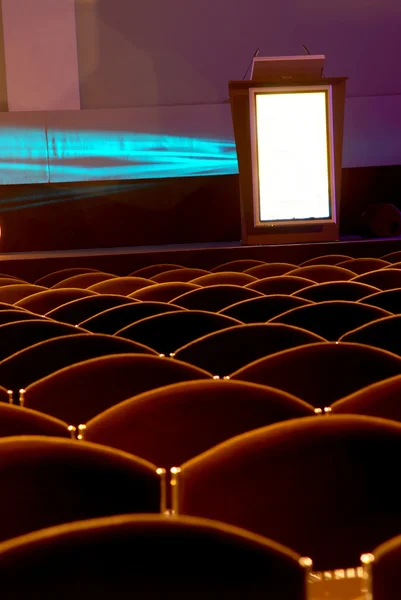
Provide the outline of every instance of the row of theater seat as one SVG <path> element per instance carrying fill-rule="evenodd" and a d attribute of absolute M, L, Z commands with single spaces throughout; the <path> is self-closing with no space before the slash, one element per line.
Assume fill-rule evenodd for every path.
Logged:
<path fill-rule="evenodd" d="M 24 560 L 40 544 L 42 557 L 54 555 L 54 573 L 61 574 L 54 548 L 72 554 L 104 536 L 106 547 L 136 538 L 138 527 L 149 542 L 161 527 L 166 545 L 170 535 L 202 538 L 207 528 L 226 564 L 235 559 L 236 546 L 252 543 L 264 571 L 264 580 L 244 572 L 242 588 L 212 572 L 203 589 L 193 585 L 200 572 L 190 569 L 191 597 L 229 593 L 233 597 L 259 597 L 261 593 L 303 600 L 308 569 L 329 570 L 358 566 L 361 553 L 386 554 L 373 548 L 399 533 L 400 509 L 392 456 L 397 456 L 401 439 L 399 392 L 401 385 L 400 301 L 401 295 L 401 254 L 378 259 L 353 259 L 340 255 L 309 260 L 304 266 L 256 261 L 235 261 L 208 271 L 173 265 L 152 265 L 125 278 L 89 269 L 71 269 L 49 274 L 34 285 L 5 276 L 0 281 L 0 393 L 0 455 L 0 477 L 4 494 L 3 514 L 14 515 L 0 530 L 0 575 L 7 586 L 23 564 L 33 574 L 40 563 Z M 380 581 L 374 570 L 386 562 L 364 556 L 364 574 Z M 94 569 L 87 577 L 80 575 L 86 586 L 93 586 Z M 159 513 L 164 515 L 134 517 L 132 513 Z M 25 534 L 54 525 L 55 530 Z M 374 589 L 377 599 L 385 587 Z M 101 517 L 93 524 L 82 520 Z M 130 517 L 110 518 L 128 512 Z M 229 530 L 233 525 L 246 531 Z"/>

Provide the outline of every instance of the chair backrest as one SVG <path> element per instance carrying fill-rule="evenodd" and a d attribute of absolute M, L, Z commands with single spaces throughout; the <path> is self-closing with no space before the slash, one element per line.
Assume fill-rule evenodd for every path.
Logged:
<path fill-rule="evenodd" d="M 147 392 L 121 403 L 90 420 L 85 427 L 80 427 L 80 437 L 86 440 L 113 447 L 137 455 L 166 469 L 182 463 L 226 440 L 237 435 L 256 428 L 289 419 L 314 415 L 314 410 L 312 406 L 284 392 L 271 388 L 250 383 L 218 380 L 203 380 L 175 384 Z"/>
<path fill-rule="evenodd" d="M 214 285 L 192 290 L 177 297 L 173 301 L 176 305 L 189 310 L 201 310 L 213 312 L 217 312 L 230 305 L 244 300 L 261 296 L 261 293 L 243 286 L 229 285 Z"/>
<path fill-rule="evenodd" d="M 361 300 L 364 304 L 368 304 L 372 306 L 376 306 L 383 309 L 388 311 L 394 314 L 401 314 L 401 288 L 394 289 L 376 292 L 369 295 Z"/>
<path fill-rule="evenodd" d="M 239 272 L 233 271 L 235 272 L 223 271 L 225 272 L 211 273 L 192 279 L 192 283 L 199 285 L 203 287 L 217 285 L 230 285 L 243 286 L 253 282 L 257 280 L 257 278 L 251 275 L 245 273 Z"/>
<path fill-rule="evenodd" d="M 290 295 L 299 290 L 312 285 L 315 282 L 304 277 L 297 277 L 286 274 L 284 275 L 271 276 L 260 279 L 246 286 L 248 289 L 260 292 L 260 293 L 265 295 L 282 294 Z"/>
<path fill-rule="evenodd" d="M 329 418 L 308 417 L 284 422 L 238 436 L 181 465 L 181 472 L 177 474 L 174 489 L 174 507 L 178 513 L 219 519 L 271 538 L 294 549 L 302 555 L 311 556 L 316 570 L 329 570 L 357 566 L 361 553 L 394 535 L 401 527 L 401 491 L 394 468 L 394 458 L 401 452 L 401 424 L 368 417 L 342 415 Z"/>
<path fill-rule="evenodd" d="M 62 281 L 72 276 L 84 273 L 97 272 L 96 269 L 77 267 L 73 267 L 52 272 L 45 275 L 39 278 L 35 283 L 49 288 L 61 281 Z"/>
<path fill-rule="evenodd" d="M 122 329 L 145 318 L 155 315 L 180 310 L 185 310 L 175 305 L 161 302 L 145 302 L 136 301 L 128 305 L 111 308 L 95 315 L 80 323 L 81 327 L 95 333 L 115 334 Z"/>
<path fill-rule="evenodd" d="M 6 285 L 24 284 L 28 283 L 26 281 L 18 280 L 14 278 L 6 276 L 0 276 L 0 287 L 2 287 Z"/>
<path fill-rule="evenodd" d="M 271 263 L 265 263 L 258 265 L 246 270 L 245 273 L 252 275 L 258 279 L 260 279 L 273 276 L 277 276 L 285 274 L 290 271 L 295 269 L 296 265 L 290 263 L 280 262 L 275 262 Z"/>
<path fill-rule="evenodd" d="M 67 423 L 33 410 L 27 409 L 9 404 L 0 403 L 0 438 L 15 436 L 29 435 L 71 438 L 71 432 L 69 431 Z"/>
<path fill-rule="evenodd" d="M 38 410 L 61 419 L 73 425 L 84 423 L 96 415 L 124 400 L 140 393 L 177 382 L 211 378 L 210 374 L 202 370 L 179 361 L 147 355 L 119 354 L 92 359 L 66 367 L 28 386 L 23 395 L 24 406 Z"/>
<path fill-rule="evenodd" d="M 22 349 L 0 362 L 0 382 L 9 389 L 16 391 L 65 367 L 87 360 L 98 357 L 116 354 L 141 354 L 158 355 L 155 351 L 145 346 L 120 337 L 98 334 L 79 333 L 45 340 Z"/>
<path fill-rule="evenodd" d="M 339 282 L 332 282 L 318 283 L 298 291 L 294 293 L 292 297 L 304 298 L 314 302 L 332 301 L 336 300 L 351 301 L 356 301 L 370 294 L 374 294 L 378 289 L 368 285 L 351 281 L 341 281 Z"/>
<path fill-rule="evenodd" d="M 346 260 L 352 258 L 346 255 L 336 254 L 330 254 L 326 255 L 321 255 L 307 260 L 301 263 L 301 267 L 305 266 L 314 265 L 337 265 Z"/>
<path fill-rule="evenodd" d="M 140 268 L 130 273 L 129 276 L 137 277 L 150 278 L 155 275 L 159 273 L 165 272 L 174 269 L 183 268 L 182 265 L 167 263 L 160 264 L 155 264 Z"/>
<path fill-rule="evenodd" d="M 242 301 L 227 307 L 220 311 L 221 314 L 237 319 L 244 323 L 264 323 L 276 316 L 296 307 L 305 305 L 310 303 L 310 301 L 294 296 L 276 294 L 278 295 L 264 296 Z"/>
<path fill-rule="evenodd" d="M 52 286 L 52 289 L 65 288 L 77 288 L 86 289 L 95 283 L 118 277 L 115 275 L 110 273 L 106 273 L 98 271 L 96 272 L 91 272 L 83 273 L 67 277 L 67 278 L 60 281 Z"/>
<path fill-rule="evenodd" d="M 385 268 L 383 269 L 377 270 L 365 273 L 354 278 L 353 280 L 371 285 L 381 290 L 386 290 L 393 289 L 401 287 L 401 270 L 397 269 L 389 268 Z"/>
<path fill-rule="evenodd" d="M 209 274 L 211 273 L 207 270 L 195 268 L 181 268 L 177 269 L 172 269 L 155 275 L 151 278 L 155 283 L 178 282 L 188 282 L 198 277 Z"/>
<path fill-rule="evenodd" d="M 22 349 L 42 341 L 67 335 L 77 335 L 81 333 L 86 333 L 84 330 L 65 324 L 41 318 L 24 321 L 19 321 L 6 324 L 0 326 L 0 360 L 3 360 Z"/>
<path fill-rule="evenodd" d="M 50 318 L 62 322 L 76 325 L 83 321 L 88 319 L 95 315 L 108 309 L 120 306 L 136 304 L 136 302 L 132 299 L 117 295 L 99 294 L 94 293 L 86 297 L 70 301 L 52 310 L 45 315 Z"/>
<path fill-rule="evenodd" d="M 154 465 L 125 453 L 94 444 L 40 436 L 19 436 L 0 439 L 0 476 L 1 488 L 8 491 L 2 494 L 0 500 L 2 518 L 0 525 L 0 541 L 46 527 L 83 519 L 135 512 L 159 512 L 161 507 L 161 476 Z"/>
<path fill-rule="evenodd" d="M 211 272 L 217 273 L 222 272 L 228 271 L 235 272 L 244 272 L 251 268 L 265 264 L 265 262 L 260 260 L 252 259 L 239 259 L 223 263 L 211 269 Z"/>
<path fill-rule="evenodd" d="M 155 284 L 141 289 L 131 294 L 130 297 L 134 298 L 141 301 L 164 302 L 168 302 L 172 301 L 180 295 L 192 290 L 198 289 L 200 287 L 190 282 L 168 282 L 166 283 Z"/>
<path fill-rule="evenodd" d="M 10 323 L 18 321 L 24 321 L 41 318 L 40 316 L 24 310 L 11 308 L 10 310 L 0 310 L 0 326 Z"/>
<path fill-rule="evenodd" d="M 298 346 L 326 341 L 322 337 L 293 326 L 274 324 L 250 324 L 246 325 L 240 325 L 219 331 L 211 333 L 193 341 L 176 350 L 175 358 L 204 369 L 216 375 L 225 376 L 256 360 L 277 352 Z"/>
<path fill-rule="evenodd" d="M 268 322 L 273 323 L 282 323 L 299 327 L 310 331 L 330 341 L 336 341 L 344 334 L 360 326 L 383 317 L 392 315 L 388 311 L 360 303 L 345 301 L 327 301 L 295 308 L 275 317 Z"/>
<path fill-rule="evenodd" d="M 372 598 L 379 600 L 394 600 L 398 592 L 401 564 L 401 536 L 397 535 L 375 548 L 372 553 L 365 554 L 362 558 L 364 568 L 367 575 L 366 585 Z"/>
<path fill-rule="evenodd" d="M 229 317 L 205 311 L 193 311 L 180 310 L 173 312 L 167 312 L 151 316 L 141 320 L 120 330 L 117 334 L 122 337 L 139 342 L 155 349 L 159 353 L 168 355 L 185 344 L 201 337 L 209 333 L 235 326 L 240 324 L 240 322 Z"/>
<path fill-rule="evenodd" d="M 353 271 L 334 265 L 314 264 L 312 265 L 302 266 L 287 273 L 290 276 L 304 277 L 318 283 L 333 281 L 344 281 L 352 279 L 356 275 Z"/>
<path fill-rule="evenodd" d="M 50 311 L 68 302 L 89 297 L 97 296 L 92 292 L 86 289 L 72 288 L 63 288 L 59 289 L 51 289 L 42 291 L 31 295 L 17 302 L 15 306 L 23 308 L 37 314 L 44 315 Z"/>
<path fill-rule="evenodd" d="M 347 269 L 348 269 L 354 272 L 359 275 L 368 272 L 380 269 L 392 264 L 390 262 L 382 259 L 376 258 L 354 258 L 343 261 L 337 265 Z"/>
<path fill-rule="evenodd" d="M 13 304 L 24 298 L 36 293 L 47 289 L 46 287 L 30 284 L 20 284 L 16 283 L 16 284 L 7 285 L 7 286 L 0 287 L 0 302 L 4 302 L 8 303 Z"/>
<path fill-rule="evenodd" d="M 331 414 L 357 414 L 388 419 L 401 422 L 401 376 L 398 375 L 372 384 L 361 389 L 333 403 L 330 408 Z"/>
<path fill-rule="evenodd" d="M 290 349 L 258 360 L 240 369 L 231 375 L 232 379 L 253 382 L 278 388 L 286 391 L 320 408 L 327 406 L 339 399 L 373 383 L 397 375 L 401 373 L 401 359 L 397 356 L 386 351 L 358 344 L 346 343 L 327 343 L 313 344 Z"/>
<path fill-rule="evenodd" d="M 401 356 L 401 315 L 391 315 L 391 316 L 379 319 L 361 326 L 343 335 L 340 339 L 340 341 L 360 343 L 375 347 L 380 348 Z"/>
<path fill-rule="evenodd" d="M 93 284 L 89 289 L 98 293 L 105 294 L 117 294 L 127 296 L 151 285 L 154 283 L 152 280 L 139 277 L 118 277 L 113 279 Z"/>
<path fill-rule="evenodd" d="M 179 598 L 220 600 L 224 598 L 255 600 L 262 598 L 279 598 L 285 600 L 306 600 L 307 561 L 294 552 L 271 541 L 234 527 L 208 520 L 185 517 L 168 518 L 158 515 L 125 515 L 116 517 L 94 519 L 55 527 L 0 544 L 0 574 L 4 597 L 10 599 L 31 597 L 33 590 L 40 590 L 41 600 L 52 600 L 56 597 L 72 598 L 77 597 L 95 598 L 99 600 L 138 598 L 168 598 L 170 585 L 174 587 L 174 595 Z"/>

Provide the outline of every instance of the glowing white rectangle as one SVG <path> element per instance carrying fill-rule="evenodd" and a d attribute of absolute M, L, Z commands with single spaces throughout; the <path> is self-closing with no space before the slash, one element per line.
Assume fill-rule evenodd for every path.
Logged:
<path fill-rule="evenodd" d="M 251 113 L 253 156 L 255 225 L 294 223 L 298 221 L 302 224 L 309 220 L 325 222 L 334 220 L 334 183 L 331 146 L 330 89 L 328 85 L 317 89 L 281 88 L 257 89 L 251 90 Z"/>

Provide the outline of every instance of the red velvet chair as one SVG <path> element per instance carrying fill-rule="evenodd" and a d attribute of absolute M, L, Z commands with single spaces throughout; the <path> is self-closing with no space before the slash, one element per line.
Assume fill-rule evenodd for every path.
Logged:
<path fill-rule="evenodd" d="M 4 516 L 0 530 L 1 541 L 47 527 L 84 519 L 128 513 L 159 512 L 164 508 L 164 475 L 154 465 L 141 459 L 113 449 L 98 445 L 59 438 L 39 436 L 17 436 L 0 439 L 0 483 L 2 490 L 8 492 L 1 495 L 1 509 Z"/>
<path fill-rule="evenodd" d="M 119 354 L 96 358 L 69 366 L 31 384 L 21 394 L 21 400 L 23 405 L 56 417 L 73 425 L 84 423 L 96 415 L 124 400 L 140 393 L 177 382 L 212 378 L 209 373 L 181 362 L 149 355 Z"/>
<path fill-rule="evenodd" d="M 155 284 L 139 290 L 129 296 L 143 302 L 147 301 L 158 302 L 168 302 L 172 301 L 177 297 L 189 291 L 195 290 L 200 287 L 190 282 L 169 282 L 167 283 Z"/>
<path fill-rule="evenodd" d="M 95 294 L 75 300 L 70 301 L 55 308 L 46 314 L 48 317 L 61 322 L 76 325 L 108 309 L 121 306 L 131 305 L 137 302 L 133 299 L 117 295 L 99 294 Z"/>
<path fill-rule="evenodd" d="M 256 361 L 240 369 L 231 375 L 233 380 L 249 381 L 282 389 L 320 408 L 327 406 L 339 399 L 373 383 L 396 375 L 401 374 L 401 358 L 395 355 L 385 351 L 358 344 L 345 343 L 330 343 L 326 342 L 289 349 Z"/>
<path fill-rule="evenodd" d="M 100 282 L 90 286 L 90 290 L 103 294 L 116 294 L 124 296 L 128 296 L 146 287 L 153 285 L 153 280 L 137 277 L 133 277 L 117 277 L 110 280 Z"/>
<path fill-rule="evenodd" d="M 118 278 L 114 274 L 97 271 L 95 272 L 90 272 L 78 274 L 68 277 L 60 281 L 52 286 L 52 289 L 67 288 L 77 288 L 86 289 L 95 283 L 103 281 L 114 278 Z"/>
<path fill-rule="evenodd" d="M 210 273 L 193 279 L 192 283 L 202 286 L 202 287 L 218 285 L 230 285 L 243 286 L 256 281 L 256 277 L 245 273 L 239 272 L 231 272 L 227 271 L 227 272 Z"/>
<path fill-rule="evenodd" d="M 140 268 L 130 273 L 129 276 L 137 277 L 141 277 L 149 279 L 155 275 L 159 273 L 166 272 L 173 269 L 183 268 L 182 265 L 167 263 L 162 263 L 160 264 L 155 264 Z"/>
<path fill-rule="evenodd" d="M 246 270 L 245 272 L 259 279 L 265 278 L 267 277 L 283 275 L 292 270 L 297 266 L 289 263 L 281 262 L 274 262 L 272 263 L 265 263 L 258 265 Z"/>
<path fill-rule="evenodd" d="M 312 406 L 284 392 L 271 388 L 250 383 L 219 380 L 202 380 L 175 384 L 147 392 L 121 403 L 90 420 L 85 427 L 80 427 L 80 435 L 86 440 L 113 447 L 141 457 L 162 467 L 168 468 L 186 461 L 222 442 L 241 433 L 263 426 L 289 419 L 314 415 L 314 410 Z"/>
<path fill-rule="evenodd" d="M 0 403 L 0 438 L 29 435 L 57 437 L 71 439 L 71 433 L 68 427 L 67 423 L 36 411 L 16 406 L 10 404 Z"/>
<path fill-rule="evenodd" d="M 0 383 L 9 389 L 16 391 L 63 368 L 89 359 L 117 354 L 141 354 L 158 355 L 155 351 L 148 347 L 119 337 L 106 335 L 82 333 L 73 335 L 66 335 L 42 341 L 22 349 L 0 362 Z"/>
<path fill-rule="evenodd" d="M 386 269 L 377 270 L 365 273 L 354 278 L 353 280 L 373 286 L 381 290 L 388 290 L 392 289 L 401 288 L 401 270 L 397 269 L 390 268 Z"/>
<path fill-rule="evenodd" d="M 45 340 L 68 335 L 77 335 L 81 333 L 86 333 L 84 330 L 73 326 L 42 318 L 29 320 L 12 322 L 0 326 L 0 361 L 27 347 Z"/>
<path fill-rule="evenodd" d="M 338 266 L 349 269 L 359 275 L 368 272 L 380 269 L 392 264 L 390 262 L 382 259 L 376 258 L 352 258 L 338 264 Z"/>
<path fill-rule="evenodd" d="M 305 305 L 310 303 L 310 301 L 294 296 L 276 294 L 278 295 L 264 296 L 245 300 L 227 307 L 220 311 L 221 314 L 234 318 L 244 323 L 264 323 L 276 316 L 296 307 Z"/>
<path fill-rule="evenodd" d="M 307 260 L 301 263 L 301 267 L 305 266 L 314 265 L 333 265 L 335 266 L 342 262 L 352 258 L 346 255 L 336 254 L 329 254 L 327 255 L 321 255 Z"/>
<path fill-rule="evenodd" d="M 388 311 L 394 314 L 401 314 L 401 288 L 388 290 L 379 291 L 368 296 L 360 300 L 365 304 L 368 304 L 372 306 L 376 306 L 383 309 Z"/>
<path fill-rule="evenodd" d="M 270 276 L 259 280 L 248 285 L 247 289 L 253 290 L 265 295 L 287 294 L 288 295 L 292 294 L 298 290 L 311 286 L 314 282 L 312 280 L 301 277 L 288 276 L 287 274 L 284 275 Z"/>
<path fill-rule="evenodd" d="M 151 316 L 136 322 L 120 330 L 116 335 L 132 340 L 150 347 L 162 354 L 168 355 L 174 352 L 178 348 L 209 333 L 218 331 L 241 324 L 240 322 L 229 317 L 205 311 L 194 311 L 178 310 L 174 312 L 167 312 Z"/>
<path fill-rule="evenodd" d="M 317 264 L 309 264 L 311 265 L 302 266 L 292 271 L 288 272 L 289 277 L 290 276 L 304 277 L 318 283 L 333 281 L 346 281 L 355 277 L 355 273 L 351 270 L 333 265 Z"/>
<path fill-rule="evenodd" d="M 48 289 L 42 286 L 30 284 L 23 284 L 17 283 L 9 285 L 0 287 L 0 302 L 5 302 L 11 304 L 17 303 L 18 301 L 31 295 Z"/>
<path fill-rule="evenodd" d="M 326 341 L 322 337 L 296 327 L 276 324 L 249 324 L 232 327 L 208 334 L 192 341 L 176 350 L 175 357 L 182 361 L 202 368 L 216 375 L 225 376 L 260 358 L 291 348 L 307 344 L 318 343 Z"/>
<path fill-rule="evenodd" d="M 100 272 L 96 269 L 77 267 L 73 267 L 55 271 L 47 274 L 37 279 L 35 283 L 42 286 L 49 288 L 58 283 L 70 277 L 81 274 L 85 273 L 96 272 Z"/>
<path fill-rule="evenodd" d="M 217 312 L 230 305 L 248 299 L 263 296 L 260 292 L 248 288 L 244 286 L 224 285 L 214 285 L 189 291 L 173 299 L 172 302 L 181 307 L 190 310 L 201 310 L 213 312 Z"/>
<path fill-rule="evenodd" d="M 331 570 L 358 566 L 360 554 L 384 541 L 399 531 L 401 526 L 401 490 L 394 472 L 394 458 L 401 453 L 401 424 L 374 418 L 346 415 L 327 418 L 306 417 L 262 428 L 236 437 L 181 465 L 181 470 L 173 469 L 173 505 L 177 513 L 224 520 L 228 523 L 242 527 L 293 548 L 302 555 L 311 556 L 316 571 Z"/>
<path fill-rule="evenodd" d="M 87 330 L 95 333 L 114 334 L 126 327 L 143 319 L 154 315 L 181 310 L 186 310 L 175 305 L 161 302 L 134 301 L 131 297 L 126 300 L 133 300 L 131 304 L 124 306 L 120 306 L 108 309 L 91 317 L 80 323 L 80 326 Z"/>
<path fill-rule="evenodd" d="M 27 284 L 28 282 L 11 277 L 7 276 L 0 276 L 0 287 L 7 286 L 5 285 L 10 285 Z"/>
<path fill-rule="evenodd" d="M 239 259 L 223 263 L 211 269 L 211 271 L 216 273 L 229 271 L 234 272 L 244 272 L 251 268 L 265 264 L 265 262 L 260 260 L 254 259 Z"/>
<path fill-rule="evenodd" d="M 90 297 L 96 297 L 95 293 L 85 289 L 73 288 L 63 288 L 61 289 L 51 289 L 42 291 L 31 295 L 15 303 L 16 306 L 40 315 L 44 315 L 49 312 L 64 304 L 78 299 L 82 299 Z"/>
<path fill-rule="evenodd" d="M 394 251 L 396 252 L 389 253 L 381 257 L 382 259 L 387 261 L 391 263 L 396 263 L 400 261 L 401 261 L 401 251 Z"/>
<path fill-rule="evenodd" d="M 155 515 L 126 515 L 78 522 L 47 529 L 0 544 L 0 575 L 4 597 L 10 600 L 25 600 L 34 596 L 36 590 L 40 590 L 40 600 L 95 598 L 99 600 L 142 598 L 151 600 L 171 597 L 195 600 L 220 600 L 227 598 L 234 600 L 254 600 L 276 598 L 283 600 L 306 600 L 307 561 L 294 552 L 271 541 L 234 527 L 208 520 L 185 517 L 173 519 Z"/>
<path fill-rule="evenodd" d="M 360 303 L 344 301 L 327 301 L 295 308 L 275 317 L 268 322 L 273 323 L 281 323 L 305 329 L 323 337 L 330 341 L 335 341 L 341 338 L 345 333 L 372 321 L 379 319 L 386 316 L 391 316 L 388 312 L 378 308 Z"/>
<path fill-rule="evenodd" d="M 401 422 L 401 376 L 397 375 L 388 379 L 382 380 L 362 388 L 347 396 L 338 400 L 331 405 L 330 410 L 331 414 L 357 414 L 382 418 Z"/>
<path fill-rule="evenodd" d="M 152 281 L 156 283 L 177 282 L 188 282 L 198 277 L 209 274 L 211 273 L 207 270 L 195 268 L 186 268 L 182 267 L 184 268 L 173 269 L 159 273 L 151 277 Z"/>
<path fill-rule="evenodd" d="M 13 309 L 11 304 L 11 310 L 0 310 L 0 326 L 10 323 L 18 321 L 26 321 L 34 319 L 39 319 L 43 317 L 24 310 L 18 309 Z"/>
<path fill-rule="evenodd" d="M 359 343 L 383 349 L 401 356 L 401 315 L 392 315 L 388 317 L 382 318 L 354 329 L 343 335 L 340 339 L 340 341 Z"/>
<path fill-rule="evenodd" d="M 303 298 L 315 302 L 320 302 L 340 300 L 345 301 L 357 301 L 370 294 L 374 294 L 378 289 L 368 285 L 351 281 L 342 281 L 338 282 L 328 282 L 315 284 L 309 287 L 301 289 L 293 294 L 293 297 Z"/>
<path fill-rule="evenodd" d="M 367 577 L 366 586 L 371 597 L 377 600 L 393 600 L 398 597 L 400 586 L 401 552 L 401 536 L 397 535 L 381 544 L 373 550 L 373 553 L 366 554 L 361 557 Z"/>

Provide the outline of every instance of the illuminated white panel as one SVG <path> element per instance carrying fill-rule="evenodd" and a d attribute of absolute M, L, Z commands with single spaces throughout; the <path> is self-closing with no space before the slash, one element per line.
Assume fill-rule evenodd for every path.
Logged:
<path fill-rule="evenodd" d="M 326 95 L 326 91 L 303 91 L 299 92 L 255 93 L 254 151 L 256 148 L 257 171 L 258 177 L 255 181 L 257 189 L 256 219 L 259 223 L 264 222 L 304 220 L 313 219 L 319 220 L 330 219 L 332 215 L 330 191 L 329 142 L 328 144 Z"/>

